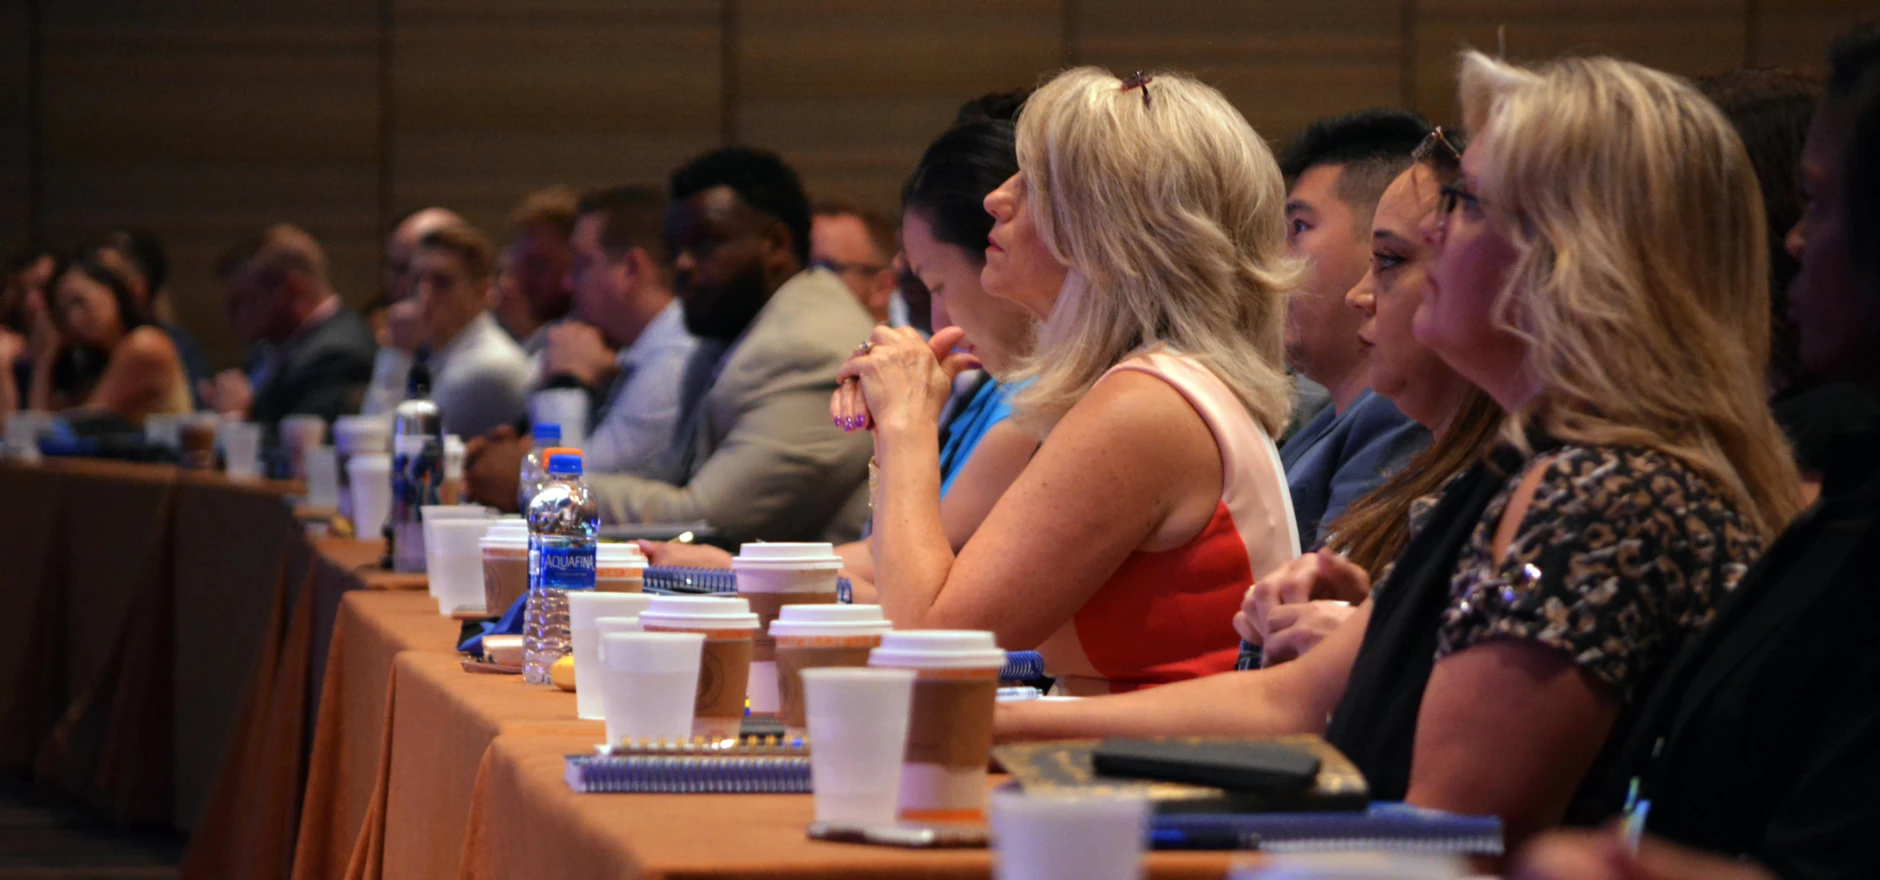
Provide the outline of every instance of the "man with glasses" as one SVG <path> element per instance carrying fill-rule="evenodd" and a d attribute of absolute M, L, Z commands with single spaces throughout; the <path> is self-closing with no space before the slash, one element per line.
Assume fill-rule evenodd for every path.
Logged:
<path fill-rule="evenodd" d="M 900 323 L 892 321 L 897 290 L 897 278 L 893 268 L 893 258 L 898 251 L 897 228 L 879 213 L 845 202 L 819 202 L 812 214 L 810 241 L 811 265 L 835 273 L 877 323 L 893 323 L 897 326 L 905 325 L 905 308 Z"/>

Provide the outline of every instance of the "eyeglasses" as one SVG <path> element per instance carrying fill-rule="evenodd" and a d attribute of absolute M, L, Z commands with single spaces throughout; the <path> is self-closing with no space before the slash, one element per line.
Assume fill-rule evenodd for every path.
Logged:
<path fill-rule="evenodd" d="M 1451 180 L 1460 174 L 1462 158 L 1460 153 L 1447 138 L 1442 127 L 1437 125 L 1430 133 L 1412 152 L 1413 161 L 1428 164 L 1445 180 Z"/>
<path fill-rule="evenodd" d="M 887 270 L 892 267 L 886 265 L 859 263 L 850 263 L 832 259 L 824 258 L 812 262 L 812 267 L 825 269 L 839 275 L 845 275 L 854 274 L 864 276 L 871 276 Z"/>
<path fill-rule="evenodd" d="M 1438 215 L 1447 219 L 1459 205 L 1465 206 L 1471 211 L 1477 211 L 1480 207 L 1479 197 L 1459 184 L 1445 184 L 1439 189 Z"/>

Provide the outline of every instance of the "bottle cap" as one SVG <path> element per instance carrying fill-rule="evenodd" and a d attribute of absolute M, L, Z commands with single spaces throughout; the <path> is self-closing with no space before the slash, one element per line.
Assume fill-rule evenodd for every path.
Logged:
<path fill-rule="evenodd" d="M 532 436 L 538 445 L 551 445 L 558 444 L 561 439 L 561 426 L 556 423 L 536 423 L 532 430 Z"/>
<path fill-rule="evenodd" d="M 554 475 L 581 475 L 583 471 L 583 460 L 580 455 L 563 452 L 558 452 L 550 457 L 547 468 L 547 473 Z"/>

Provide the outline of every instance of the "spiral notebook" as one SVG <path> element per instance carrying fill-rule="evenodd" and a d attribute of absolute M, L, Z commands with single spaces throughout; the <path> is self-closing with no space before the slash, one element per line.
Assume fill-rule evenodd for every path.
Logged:
<path fill-rule="evenodd" d="M 644 743 L 598 747 L 595 755 L 566 755 L 564 777 L 570 788 L 579 793 L 810 793 L 809 749 L 799 740 L 783 741 L 768 737 L 760 739 Z"/>
<path fill-rule="evenodd" d="M 644 570 L 643 590 L 650 593 L 673 595 L 731 595 L 737 592 L 735 572 L 729 570 L 696 568 L 676 566 L 650 566 Z M 852 586 L 848 578 L 837 578 L 837 602 L 846 603 L 852 602 Z"/>
<path fill-rule="evenodd" d="M 1376 802 L 1363 811 L 1210 814 L 1196 813 L 1159 814 L 1152 818 L 1151 838 L 1154 845 L 1184 844 L 1183 848 L 1250 849 L 1281 853 L 1375 851 L 1440 855 L 1498 856 L 1503 854 L 1502 823 L 1498 817 L 1457 814 L 1394 802 Z"/>

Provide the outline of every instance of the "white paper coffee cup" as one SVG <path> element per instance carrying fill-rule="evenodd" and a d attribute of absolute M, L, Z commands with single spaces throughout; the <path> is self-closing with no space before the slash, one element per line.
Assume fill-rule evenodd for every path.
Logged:
<path fill-rule="evenodd" d="M 768 632 L 776 647 L 776 668 L 779 698 L 777 714 L 790 736 L 801 736 L 807 731 L 801 675 L 806 669 L 868 666 L 870 653 L 893 627 L 883 616 L 880 605 L 798 604 L 782 606 L 777 619 L 769 625 Z M 758 674 L 753 663 L 753 677 Z"/>
<path fill-rule="evenodd" d="M 889 631 L 870 657 L 870 666 L 912 669 L 916 674 L 900 796 L 901 818 L 910 821 L 972 822 L 983 820 L 986 800 L 986 769 L 991 745 L 993 716 L 999 673 L 1007 659 L 991 632 L 956 630 Z"/>
<path fill-rule="evenodd" d="M 739 596 L 746 599 L 765 628 L 777 618 L 779 609 L 789 604 L 831 604 L 837 601 L 837 578 L 842 562 L 829 543 L 749 543 L 741 545 L 739 555 L 732 560 Z M 781 703 L 775 660 L 775 645 L 766 633 L 761 632 L 755 641 L 750 689 L 752 713 L 770 714 L 779 711 Z"/>
<path fill-rule="evenodd" d="M 705 637 L 699 676 L 693 735 L 716 739 L 736 738 L 743 720 L 751 662 L 753 638 L 759 631 L 758 616 L 750 611 L 748 603 L 739 598 L 653 596 L 647 610 L 638 615 L 640 624 L 647 632 L 695 632 Z"/>

